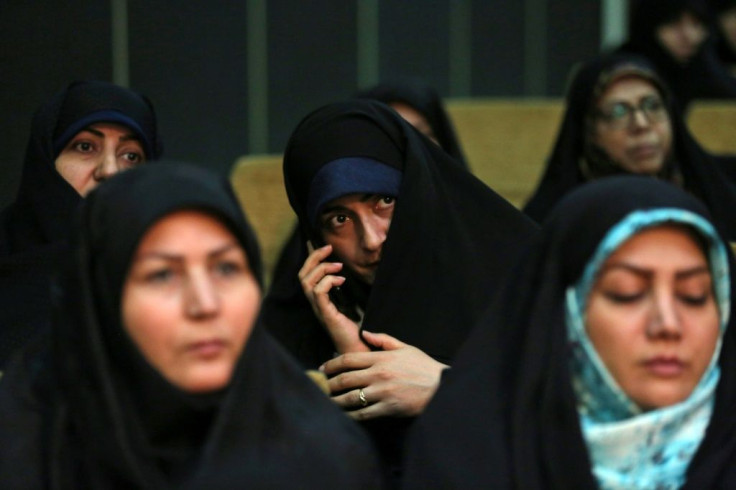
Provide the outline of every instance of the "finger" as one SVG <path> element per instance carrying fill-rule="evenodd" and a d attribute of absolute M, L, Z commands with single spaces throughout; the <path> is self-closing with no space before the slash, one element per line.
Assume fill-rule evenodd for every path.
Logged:
<path fill-rule="evenodd" d="M 328 295 L 329 291 L 334 287 L 338 287 L 345 283 L 346 278 L 342 276 L 326 275 L 319 280 L 312 290 L 317 301 L 320 306 L 326 306 L 332 303 Z"/>
<path fill-rule="evenodd" d="M 299 279 L 302 280 L 311 271 L 319 264 L 329 256 L 332 251 L 332 245 L 326 245 L 315 250 L 309 254 L 298 274 Z"/>
<path fill-rule="evenodd" d="M 312 270 L 308 271 L 301 280 L 303 288 L 312 289 L 321 279 L 331 274 L 334 274 L 342 270 L 344 264 L 337 262 L 322 262 L 315 266 Z"/>
<path fill-rule="evenodd" d="M 356 408 L 364 408 L 368 406 L 372 403 L 369 399 L 365 388 L 356 388 L 358 389 L 353 389 L 343 394 L 331 397 L 333 401 L 342 407 L 347 409 Z M 361 390 L 365 401 L 365 404 L 361 398 Z"/>
<path fill-rule="evenodd" d="M 391 350 L 395 350 L 408 346 L 405 343 L 387 334 L 379 333 L 374 333 L 364 330 L 362 332 L 363 339 L 373 346 L 386 351 Z"/>
<path fill-rule="evenodd" d="M 320 366 L 319 370 L 324 372 L 328 376 L 338 374 L 347 371 L 366 369 L 372 366 L 381 359 L 381 352 L 349 352 L 336 357 L 326 362 Z"/>
<path fill-rule="evenodd" d="M 356 410 L 346 412 L 348 416 L 355 420 L 365 420 L 388 416 L 392 414 L 389 405 L 383 402 L 377 402 L 366 407 Z"/>

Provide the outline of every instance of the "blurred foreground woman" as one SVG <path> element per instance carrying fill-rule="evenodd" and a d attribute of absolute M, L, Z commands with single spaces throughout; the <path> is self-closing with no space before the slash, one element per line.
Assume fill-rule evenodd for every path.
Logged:
<path fill-rule="evenodd" d="M 613 177 L 580 187 L 561 202 L 543 228 L 541 238 L 520 266 L 512 282 L 491 308 L 460 354 L 414 431 L 408 455 L 406 486 L 410 488 L 606 488 L 735 488 L 736 420 L 732 408 L 736 398 L 736 354 L 731 314 L 733 274 L 731 255 L 702 204 L 671 184 L 640 177 Z"/>
<path fill-rule="evenodd" d="M 101 185 L 84 202 L 74 230 L 72 259 L 63 277 L 51 342 L 26 349 L 10 366 L 0 384 L 0 488 L 287 488 L 296 483 L 303 488 L 346 487 L 374 488 L 381 487 L 371 445 L 357 427 L 334 406 L 257 324 L 261 293 L 261 265 L 256 240 L 226 182 L 204 170 L 183 165 L 163 164 L 129 171 Z"/>

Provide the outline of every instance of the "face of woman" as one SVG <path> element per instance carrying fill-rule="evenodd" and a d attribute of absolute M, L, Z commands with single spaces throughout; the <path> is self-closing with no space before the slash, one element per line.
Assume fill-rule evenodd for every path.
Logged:
<path fill-rule="evenodd" d="M 683 12 L 677 19 L 659 26 L 656 32 L 656 36 L 660 43 L 670 54 L 674 59 L 680 63 L 686 63 L 695 55 L 702 44 L 706 40 L 708 33 L 706 26 L 695 16 L 688 12 Z"/>
<path fill-rule="evenodd" d="M 589 296 L 586 317 L 586 328 L 593 345 L 610 373 L 625 393 L 644 410 L 667 406 L 683 401 L 690 395 L 703 375 L 713 355 L 719 335 L 719 315 L 713 291 L 710 270 L 703 252 L 690 235 L 679 227 L 663 226 L 642 231 L 624 243 L 604 263 Z"/>
<path fill-rule="evenodd" d="M 396 198 L 375 194 L 350 194 L 328 202 L 320 216 L 320 225 L 325 243 L 332 245 L 334 254 L 368 284 L 372 284 L 382 257 L 382 247 L 387 237 L 395 207 Z"/>
<path fill-rule="evenodd" d="M 433 142 L 439 146 L 439 141 L 427 119 L 418 111 L 407 104 L 400 102 L 393 102 L 388 104 L 407 122 Z"/>
<path fill-rule="evenodd" d="M 672 144 L 672 130 L 668 113 L 660 94 L 653 84 L 641 78 L 632 76 L 619 79 L 610 84 L 597 102 L 592 142 L 607 154 L 609 158 L 615 162 L 628 172 L 642 174 L 656 174 L 663 166 L 670 152 Z"/>
<path fill-rule="evenodd" d="M 718 20 L 722 33 L 724 37 L 731 49 L 736 51 L 736 6 L 725 11 L 719 15 Z"/>
<path fill-rule="evenodd" d="M 261 296 L 259 285 L 250 268 L 245 254 L 238 241 L 222 223 L 207 214 L 193 211 L 180 211 L 164 217 L 148 230 L 138 247 L 123 288 L 122 301 L 122 319 L 124 327 L 147 361 L 175 386 L 190 393 L 206 393 L 224 388 L 229 384 L 235 365 L 244 348 L 253 326 L 259 307 Z"/>
<path fill-rule="evenodd" d="M 62 150 L 54 162 L 57 172 L 83 197 L 101 182 L 118 172 L 144 162 L 146 158 L 142 145 L 132 131 L 123 125 L 112 123 L 95 123 L 77 133 Z"/>

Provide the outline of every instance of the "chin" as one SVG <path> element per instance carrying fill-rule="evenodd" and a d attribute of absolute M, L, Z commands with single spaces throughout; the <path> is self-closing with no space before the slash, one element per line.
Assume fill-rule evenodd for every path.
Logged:
<path fill-rule="evenodd" d="M 204 394 L 219 391 L 226 388 L 230 383 L 232 377 L 233 369 L 222 367 L 218 369 L 203 369 L 202 372 L 192 373 L 180 383 L 174 383 L 182 390 L 192 394 Z"/>

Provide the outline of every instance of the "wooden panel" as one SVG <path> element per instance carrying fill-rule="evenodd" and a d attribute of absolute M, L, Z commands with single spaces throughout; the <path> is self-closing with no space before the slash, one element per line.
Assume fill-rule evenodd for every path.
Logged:
<path fill-rule="evenodd" d="M 455 126 L 466 156 L 475 175 L 517 207 L 522 206 L 536 186 L 557 134 L 562 115 L 562 101 L 558 99 L 473 99 L 469 100 L 449 100 L 446 106 Z"/>
<path fill-rule="evenodd" d="M 288 202 L 284 185 L 281 155 L 253 155 L 242 157 L 236 161 L 230 176 L 231 183 L 244 210 L 258 237 L 261 246 L 267 282 L 278 258 L 282 246 L 296 222 L 296 217 Z"/>

